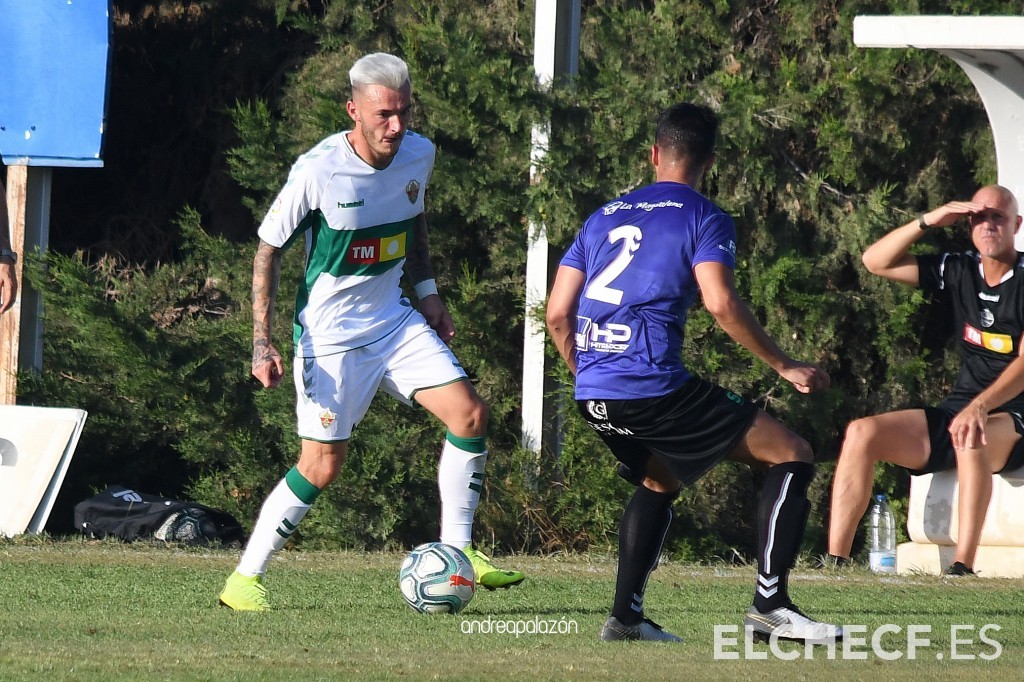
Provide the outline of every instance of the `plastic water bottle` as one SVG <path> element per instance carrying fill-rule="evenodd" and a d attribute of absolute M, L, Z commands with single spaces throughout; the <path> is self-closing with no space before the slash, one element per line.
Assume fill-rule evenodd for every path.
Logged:
<path fill-rule="evenodd" d="M 870 563 L 870 568 L 873 572 L 884 573 L 896 573 L 895 530 L 895 518 L 887 502 L 886 496 L 882 494 L 877 494 L 869 510 L 868 517 L 868 540 Z"/>

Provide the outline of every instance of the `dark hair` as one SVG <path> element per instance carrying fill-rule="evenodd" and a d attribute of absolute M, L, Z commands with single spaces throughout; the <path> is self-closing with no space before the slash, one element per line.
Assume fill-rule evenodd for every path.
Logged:
<path fill-rule="evenodd" d="M 655 142 L 662 151 L 680 157 L 688 158 L 692 163 L 703 164 L 714 154 L 716 136 L 719 123 L 718 116 L 707 106 L 688 103 L 678 103 L 664 110 L 658 117 Z"/>

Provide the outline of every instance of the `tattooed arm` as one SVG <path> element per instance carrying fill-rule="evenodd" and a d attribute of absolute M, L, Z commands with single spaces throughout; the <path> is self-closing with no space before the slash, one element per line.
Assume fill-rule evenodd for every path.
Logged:
<path fill-rule="evenodd" d="M 284 369 L 282 357 L 271 341 L 274 307 L 280 279 L 281 250 L 261 240 L 254 259 L 252 294 L 253 326 L 253 342 L 252 373 L 266 389 L 278 386 L 282 381 Z"/>
<path fill-rule="evenodd" d="M 415 288 L 419 299 L 418 308 L 428 323 L 432 327 L 443 342 L 447 343 L 456 335 L 451 316 L 444 303 L 437 294 L 432 267 L 429 255 L 429 244 L 426 217 L 422 213 L 417 217 L 413 230 L 413 242 L 406 254 L 405 273 Z"/>

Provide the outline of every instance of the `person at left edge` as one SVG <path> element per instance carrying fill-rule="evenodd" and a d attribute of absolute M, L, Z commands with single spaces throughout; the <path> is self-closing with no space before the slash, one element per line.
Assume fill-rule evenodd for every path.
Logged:
<path fill-rule="evenodd" d="M 18 281 L 16 269 L 17 259 L 17 253 L 12 250 L 9 238 L 9 218 L 6 200 L 6 191 L 2 182 L 0 185 L 0 315 L 12 307 L 16 299 L 18 290 Z"/>
<path fill-rule="evenodd" d="M 411 104 L 411 83 L 406 62 L 390 54 L 374 53 L 359 59 L 350 70 L 351 97 L 346 106 L 354 128 L 330 136 L 299 158 L 259 229 L 260 240 L 253 268 L 254 349 L 251 373 L 268 389 L 280 384 L 285 366 L 271 339 L 274 303 L 279 284 L 281 251 L 305 235 L 306 267 L 298 288 L 294 325 L 295 357 L 293 376 L 297 392 L 297 416 L 301 447 L 299 459 L 266 500 L 235 572 L 228 578 L 219 602 L 236 610 L 264 611 L 271 608 L 263 578 L 273 552 L 282 548 L 323 489 L 337 477 L 345 459 L 352 430 L 364 416 L 378 388 L 404 402 L 420 404 L 445 424 L 448 432 L 440 457 L 438 476 L 441 504 L 441 541 L 463 550 L 473 563 L 478 584 L 490 589 L 518 584 L 525 578 L 521 572 L 501 570 L 471 545 L 473 519 L 480 496 L 486 458 L 487 408 L 446 343 L 455 335 L 451 317 L 437 293 L 429 260 L 424 194 L 433 166 L 435 150 L 430 140 L 407 129 Z M 419 311 L 401 293 L 400 280 L 404 270 L 416 290 Z"/>

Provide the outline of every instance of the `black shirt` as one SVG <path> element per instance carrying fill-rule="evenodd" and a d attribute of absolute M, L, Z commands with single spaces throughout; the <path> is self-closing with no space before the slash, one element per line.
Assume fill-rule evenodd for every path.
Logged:
<path fill-rule="evenodd" d="M 1024 331 L 1024 254 L 1019 253 L 1017 263 L 1002 281 L 994 286 L 989 286 L 980 272 L 980 256 L 974 251 L 917 256 L 920 289 L 938 295 L 953 309 L 954 332 L 961 337 L 958 343 L 961 359 L 960 371 L 951 394 L 940 405 L 958 411 L 992 383 L 1020 353 L 1021 336 Z M 1000 411 L 1024 412 L 1024 392 L 1001 406 Z"/>

